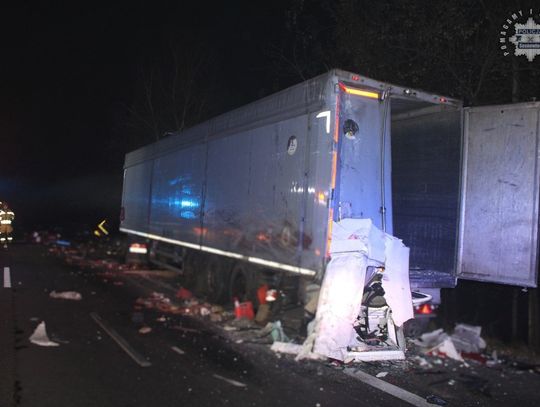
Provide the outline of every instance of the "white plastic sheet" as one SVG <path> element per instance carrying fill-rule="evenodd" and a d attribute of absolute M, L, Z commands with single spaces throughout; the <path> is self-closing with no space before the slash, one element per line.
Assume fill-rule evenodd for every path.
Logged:
<path fill-rule="evenodd" d="M 398 239 L 383 232 L 374 226 L 370 219 L 345 219 L 338 223 L 334 223 L 330 251 L 332 258 L 327 267 L 319 298 L 313 336 L 308 337 L 306 344 L 314 343 L 313 351 L 324 356 L 344 361 L 348 354 L 347 347 L 355 342 L 356 333 L 352 327 L 361 310 L 361 305 L 366 276 L 366 270 L 369 265 L 384 266 L 383 287 L 385 291 L 385 297 L 392 310 L 395 325 L 400 326 L 407 320 L 413 317 L 413 311 L 409 280 L 409 249 Z"/>
<path fill-rule="evenodd" d="M 73 291 L 68 291 L 60 292 L 52 291 L 49 296 L 52 298 L 56 299 L 60 299 L 73 300 L 78 301 L 82 299 L 82 295 L 80 293 Z"/>
<path fill-rule="evenodd" d="M 385 298 L 392 311 L 392 318 L 396 326 L 401 326 L 408 320 L 414 318 L 414 313 L 412 305 L 412 298 L 409 277 L 409 248 L 403 245 L 402 241 L 386 234 L 385 239 L 385 271 L 383 274 L 382 285 L 385 292 Z"/>
<path fill-rule="evenodd" d="M 48 336 L 47 336 L 45 323 L 43 320 L 36 328 L 33 334 L 29 337 L 30 342 L 40 346 L 50 347 L 54 347 L 59 346 L 59 344 L 50 340 Z"/>
<path fill-rule="evenodd" d="M 320 294 L 316 317 L 314 352 L 333 359 L 344 360 L 348 353 L 347 348 L 354 339 L 355 335 L 353 324 L 360 312 L 367 264 L 367 256 L 359 252 L 340 254 L 333 254 L 332 259 L 328 264 Z"/>

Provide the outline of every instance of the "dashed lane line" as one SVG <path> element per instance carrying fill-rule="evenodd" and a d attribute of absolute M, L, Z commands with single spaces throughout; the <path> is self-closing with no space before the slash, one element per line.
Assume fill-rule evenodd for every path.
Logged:
<path fill-rule="evenodd" d="M 429 403 L 423 398 L 413 393 L 407 391 L 399 387 L 368 374 L 360 370 L 350 368 L 344 370 L 345 374 L 361 381 L 364 383 L 376 388 L 408 403 L 415 406 L 422 407 L 431 407 L 434 405 Z"/>
<path fill-rule="evenodd" d="M 151 366 L 151 363 L 135 350 L 131 346 L 126 340 L 122 337 L 111 327 L 96 313 L 92 312 L 90 315 L 93 320 L 120 346 L 134 361 L 142 367 L 147 367 Z"/>
<path fill-rule="evenodd" d="M 10 268 L 8 267 L 4 267 L 4 288 L 10 288 L 12 287 L 11 283 L 11 279 Z"/>

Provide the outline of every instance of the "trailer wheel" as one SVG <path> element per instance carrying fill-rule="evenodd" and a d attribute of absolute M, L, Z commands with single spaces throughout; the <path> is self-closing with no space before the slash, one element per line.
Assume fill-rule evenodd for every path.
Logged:
<path fill-rule="evenodd" d="M 253 286 L 253 273 L 247 270 L 245 264 L 241 263 L 236 263 L 232 271 L 229 286 L 229 295 L 231 299 L 237 298 L 241 302 L 253 299 L 252 298 L 254 293 Z"/>
<path fill-rule="evenodd" d="M 212 257 L 206 265 L 205 272 L 205 290 L 209 301 L 216 303 L 223 303 L 227 294 L 227 286 L 229 271 L 229 263 L 226 259 L 218 257 Z"/>
<path fill-rule="evenodd" d="M 197 282 L 197 277 L 200 266 L 200 256 L 196 252 L 188 251 L 182 260 L 182 276 L 181 280 L 183 285 L 188 288 L 192 290 L 196 288 Z"/>

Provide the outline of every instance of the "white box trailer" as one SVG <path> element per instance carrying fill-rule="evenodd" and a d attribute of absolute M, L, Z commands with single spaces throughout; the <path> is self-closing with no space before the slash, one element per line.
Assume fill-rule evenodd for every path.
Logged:
<path fill-rule="evenodd" d="M 332 221 L 347 218 L 370 218 L 377 227 L 402 239 L 410 247 L 411 287 L 455 287 L 457 277 L 536 287 L 538 243 L 538 103 L 465 109 L 458 100 L 373 80 L 354 73 L 334 70 L 127 154 L 125 161 L 121 231 L 153 241 L 151 260 L 163 266 L 181 265 L 185 274 L 199 273 L 199 284 L 206 287 L 213 299 L 223 299 L 240 291 L 253 291 L 263 278 L 272 278 L 279 271 L 308 279 L 321 279 L 327 263 Z"/>

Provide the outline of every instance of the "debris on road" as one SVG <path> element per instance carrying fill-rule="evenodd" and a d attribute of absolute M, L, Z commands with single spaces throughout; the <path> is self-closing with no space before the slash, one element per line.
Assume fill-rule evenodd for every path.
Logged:
<path fill-rule="evenodd" d="M 224 381 L 234 386 L 239 387 L 247 387 L 247 385 L 238 381 L 231 379 L 229 379 L 217 374 L 213 374 L 213 377 Z"/>
<path fill-rule="evenodd" d="M 170 326 L 171 329 L 178 330 L 183 332 L 192 333 L 196 333 L 198 334 L 202 332 L 196 329 L 184 327 L 180 325 Z"/>
<path fill-rule="evenodd" d="M 188 300 L 192 298 L 193 298 L 193 294 L 190 291 L 183 287 L 181 287 L 177 292 L 176 294 L 176 298 L 183 300 Z"/>
<path fill-rule="evenodd" d="M 55 347 L 59 346 L 59 344 L 50 340 L 48 336 L 47 337 L 45 322 L 43 321 L 38 324 L 38 325 L 29 339 L 31 342 L 39 346 L 50 347 Z"/>
<path fill-rule="evenodd" d="M 324 357 L 315 353 L 311 352 L 304 355 L 303 353 L 305 350 L 303 345 L 286 342 L 275 341 L 271 346 L 271 350 L 277 353 L 280 353 L 296 355 L 303 355 L 303 358 L 315 360 L 321 360 L 325 359 Z"/>
<path fill-rule="evenodd" d="M 457 350 L 461 352 L 472 353 L 479 353 L 486 348 L 486 343 L 480 336 L 482 327 L 478 326 L 474 326 L 465 324 L 457 324 L 452 335 L 450 336 L 454 345 Z"/>
<path fill-rule="evenodd" d="M 429 395 L 425 398 L 428 403 L 440 406 L 445 406 L 449 403 L 447 401 L 440 397 L 435 395 Z"/>
<path fill-rule="evenodd" d="M 388 374 L 388 372 L 385 371 L 377 373 L 375 377 L 379 378 L 383 378 L 387 376 Z"/>
<path fill-rule="evenodd" d="M 56 299 L 60 299 L 73 300 L 78 301 L 82 299 L 82 295 L 80 293 L 73 291 L 69 291 L 59 292 L 53 291 L 48 295 L 52 298 Z"/>
<path fill-rule="evenodd" d="M 251 301 L 241 302 L 239 302 L 236 298 L 234 302 L 235 308 L 235 317 L 238 319 L 243 319 L 253 320 L 255 317 L 253 308 L 253 304 Z"/>
<path fill-rule="evenodd" d="M 441 356 L 464 362 L 464 358 L 475 360 L 483 364 L 487 363 L 488 358 L 481 354 L 486 347 L 486 342 L 481 337 L 481 327 L 464 324 L 457 324 L 451 336 L 440 329 L 424 334 L 418 339 L 412 342 L 420 347 L 425 354 L 437 354 Z"/>
<path fill-rule="evenodd" d="M 147 334 L 151 332 L 152 330 L 152 328 L 148 326 L 144 326 L 140 328 L 138 332 L 142 334 Z"/>
<path fill-rule="evenodd" d="M 175 352 L 181 355 L 184 355 L 185 353 L 185 352 L 176 346 L 172 346 L 171 349 Z"/>

